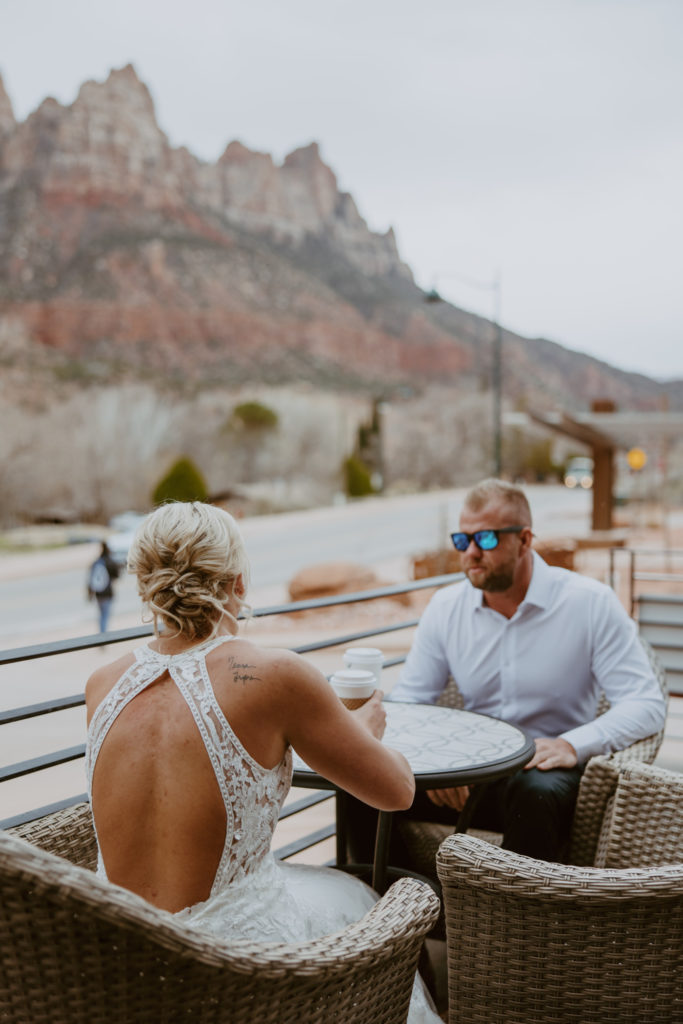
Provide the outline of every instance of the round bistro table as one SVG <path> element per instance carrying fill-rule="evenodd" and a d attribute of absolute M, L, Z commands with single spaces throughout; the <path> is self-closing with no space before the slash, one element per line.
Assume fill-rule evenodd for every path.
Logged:
<path fill-rule="evenodd" d="M 472 814 L 482 790 L 481 785 L 513 773 L 528 763 L 535 751 L 534 741 L 519 727 L 485 715 L 440 706 L 384 701 L 388 721 L 382 742 L 404 754 L 414 774 L 417 789 L 432 789 L 466 785 L 475 787 L 458 819 L 456 831 L 466 831 Z M 346 817 L 343 793 L 329 781 L 308 767 L 295 751 L 293 785 L 307 788 L 335 790 L 337 795 L 337 864 L 346 864 Z M 385 890 L 393 812 L 379 811 L 371 885 L 380 893 Z"/>

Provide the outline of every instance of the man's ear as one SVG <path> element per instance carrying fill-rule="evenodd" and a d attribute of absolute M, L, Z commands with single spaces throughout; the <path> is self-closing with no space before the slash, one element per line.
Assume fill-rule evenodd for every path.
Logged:
<path fill-rule="evenodd" d="M 532 529 L 529 527 L 525 527 L 523 531 L 520 534 L 520 539 L 522 543 L 524 550 L 528 550 L 532 548 L 532 544 L 534 536 Z"/>

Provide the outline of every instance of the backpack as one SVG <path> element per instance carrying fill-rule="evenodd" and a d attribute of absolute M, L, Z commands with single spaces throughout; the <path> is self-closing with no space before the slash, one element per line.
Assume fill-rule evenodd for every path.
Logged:
<path fill-rule="evenodd" d="M 103 558 L 98 558 L 91 566 L 88 585 L 91 592 L 97 594 L 101 594 L 109 588 L 111 580 L 109 572 Z"/>

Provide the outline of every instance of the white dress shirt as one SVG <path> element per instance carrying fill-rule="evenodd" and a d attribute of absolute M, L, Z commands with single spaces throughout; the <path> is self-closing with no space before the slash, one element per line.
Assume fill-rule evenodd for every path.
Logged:
<path fill-rule="evenodd" d="M 663 728 L 667 707 L 638 637 L 635 623 L 630 619 L 611 588 L 595 580 L 561 568 L 549 567 L 534 551 L 532 578 L 525 597 L 510 620 L 483 603 L 483 593 L 465 580 L 438 591 L 424 611 L 399 681 L 390 694 L 392 700 L 433 704 L 452 676 L 463 696 L 465 709 L 499 718 L 523 728 L 531 737 L 562 737 L 576 749 L 579 764 L 596 754 L 618 750 Z M 604 715 L 594 718 L 602 690 L 611 706 Z"/>

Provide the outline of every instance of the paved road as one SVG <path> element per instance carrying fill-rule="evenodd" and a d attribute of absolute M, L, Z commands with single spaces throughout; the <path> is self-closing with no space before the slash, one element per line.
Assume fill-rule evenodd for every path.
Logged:
<path fill-rule="evenodd" d="M 286 585 L 296 571 L 307 565 L 340 560 L 376 566 L 391 565 L 393 579 L 406 578 L 409 557 L 447 544 L 449 529 L 456 527 L 464 489 L 384 499 L 371 499 L 352 504 L 243 520 L 241 525 L 251 560 L 252 574 L 251 602 L 256 606 L 286 600 Z M 86 568 L 97 552 L 97 545 L 83 544 L 64 549 L 33 554 L 19 558 L 6 556 L 0 560 L 0 649 L 47 640 L 60 635 L 80 635 L 95 632 L 95 609 L 85 601 Z M 540 537 L 579 536 L 590 530 L 590 492 L 570 491 L 560 486 L 535 486 L 527 489 L 535 517 L 535 531 Z M 125 577 L 118 584 L 112 627 L 117 628 L 139 623 L 140 606 L 133 579 Z"/>

